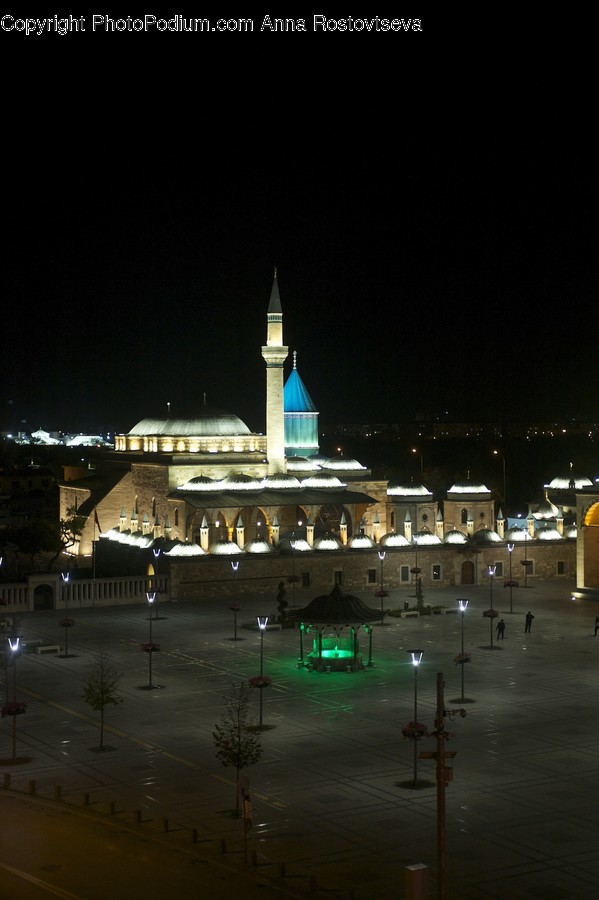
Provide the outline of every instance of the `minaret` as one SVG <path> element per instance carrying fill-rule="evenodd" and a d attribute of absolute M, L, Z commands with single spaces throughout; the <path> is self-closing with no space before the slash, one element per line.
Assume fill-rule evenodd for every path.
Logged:
<path fill-rule="evenodd" d="M 268 466 L 268 474 L 286 473 L 284 419 L 284 379 L 283 366 L 288 355 L 288 347 L 283 345 L 282 312 L 277 279 L 277 272 L 275 267 L 274 277 L 267 317 L 267 334 L 266 345 L 262 347 L 262 355 L 266 363 L 266 427 Z"/>

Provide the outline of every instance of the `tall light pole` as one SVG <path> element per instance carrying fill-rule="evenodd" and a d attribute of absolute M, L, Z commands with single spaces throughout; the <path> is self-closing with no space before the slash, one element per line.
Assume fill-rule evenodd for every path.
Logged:
<path fill-rule="evenodd" d="M 16 660 L 21 651 L 20 642 L 20 637 L 16 635 L 12 635 L 7 638 L 9 648 L 11 652 L 11 658 L 13 666 L 13 697 L 12 701 L 13 707 L 13 715 L 12 756 L 12 760 L 16 759 L 16 720 L 17 716 L 16 703 L 16 685 L 17 679 Z"/>
<path fill-rule="evenodd" d="M 460 699 L 463 703 L 465 699 L 464 692 L 464 672 L 465 664 L 464 641 L 464 616 L 468 606 L 468 599 L 458 599 L 458 606 L 461 617 L 461 660 L 462 658 L 461 667 L 461 695 Z"/>
<path fill-rule="evenodd" d="M 269 616 L 256 616 L 257 622 L 260 632 L 260 676 L 261 684 L 259 690 L 260 694 L 259 723 L 260 727 L 262 727 L 263 719 L 263 688 L 262 684 L 263 672 L 263 652 L 264 632 L 268 624 Z"/>
<path fill-rule="evenodd" d="M 68 650 L 68 635 L 69 627 L 75 622 L 68 617 L 68 585 L 70 578 L 70 572 L 65 573 L 61 573 L 61 576 L 64 587 L 64 604 L 65 614 L 62 623 L 64 625 L 65 633 L 65 647 L 64 658 L 68 658 L 69 655 Z"/>
<path fill-rule="evenodd" d="M 154 650 L 153 648 L 152 633 L 152 623 L 153 617 L 152 612 L 152 608 L 156 598 L 156 591 L 149 591 L 145 593 L 149 608 L 149 642 L 148 646 L 149 668 L 149 678 L 148 689 L 153 690 L 152 673 L 152 658 Z"/>
<path fill-rule="evenodd" d="M 240 565 L 239 561 L 232 561 L 230 563 L 234 576 L 234 588 L 235 598 L 234 603 L 229 607 L 234 613 L 234 641 L 238 641 L 237 632 L 237 614 L 239 610 L 238 596 L 237 577 L 238 570 Z"/>
<path fill-rule="evenodd" d="M 157 579 L 158 573 L 158 563 L 160 556 L 161 552 L 161 548 L 154 548 L 152 550 L 155 562 L 153 567 L 154 569 L 155 580 L 152 582 L 151 586 L 154 591 L 158 592 L 158 583 Z"/>
<path fill-rule="evenodd" d="M 378 555 L 381 565 L 380 593 L 381 601 L 381 624 L 383 624 L 384 614 L 384 598 L 385 594 L 384 585 L 384 560 L 386 555 L 386 551 L 382 550 L 378 550 Z"/>
<path fill-rule="evenodd" d="M 502 461 L 503 471 L 503 501 L 504 507 L 507 503 L 506 496 L 506 469 L 505 458 L 501 452 L 497 450 L 493 450 L 493 454 L 500 457 Z"/>
<path fill-rule="evenodd" d="M 495 573 L 496 569 L 496 565 L 489 565 L 487 573 L 489 577 L 490 595 L 490 611 L 494 610 L 493 609 L 493 580 Z M 494 619 L 492 615 L 490 618 L 490 638 L 491 650 L 493 647 L 493 625 Z"/>
<path fill-rule="evenodd" d="M 507 547 L 509 554 L 509 580 L 510 602 L 510 614 L 514 613 L 513 612 L 512 592 L 513 590 L 512 567 L 512 555 L 514 548 L 514 543 L 507 543 Z"/>
<path fill-rule="evenodd" d="M 418 738 L 416 735 L 416 730 L 418 721 L 417 708 L 417 677 L 418 669 L 423 657 L 423 651 L 419 650 L 406 651 L 410 654 L 412 664 L 414 669 L 414 733 L 413 742 L 414 746 L 413 755 L 413 787 L 417 788 L 417 762 L 418 754 L 417 750 L 418 744 Z"/>
<path fill-rule="evenodd" d="M 423 456 L 422 451 L 419 451 L 418 448 L 412 448 L 412 453 L 415 454 L 419 455 L 420 459 L 420 470 L 421 476 L 423 473 Z"/>

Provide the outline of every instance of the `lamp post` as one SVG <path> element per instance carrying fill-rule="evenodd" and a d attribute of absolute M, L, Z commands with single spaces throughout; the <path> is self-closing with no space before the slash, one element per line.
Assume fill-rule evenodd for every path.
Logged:
<path fill-rule="evenodd" d="M 406 651 L 411 655 L 411 660 L 414 670 L 414 728 L 415 730 L 418 722 L 417 709 L 417 678 L 418 668 L 421 663 L 423 655 L 423 651 L 419 650 Z M 414 734 L 413 742 L 414 746 L 413 755 L 413 786 L 417 788 L 417 761 L 418 755 L 417 751 L 418 737 Z"/>
<path fill-rule="evenodd" d="M 262 680 L 263 674 L 263 652 L 264 632 L 268 624 L 269 616 L 256 616 L 257 622 L 260 632 L 260 677 Z M 262 727 L 263 719 L 263 689 L 262 685 L 259 689 L 260 695 L 259 720 L 260 729 Z"/>
<path fill-rule="evenodd" d="M 291 542 L 290 542 L 292 554 L 292 607 L 296 607 L 296 583 L 297 579 L 295 567 L 295 529 L 292 533 Z M 303 524 L 301 520 L 297 521 L 298 528 L 301 528 L 302 524 Z"/>
<path fill-rule="evenodd" d="M 381 624 L 383 624 L 384 614 L 384 598 L 385 594 L 384 585 L 384 560 L 386 555 L 386 551 L 382 550 L 378 550 L 378 555 L 381 565 L 380 591 L 381 605 Z"/>
<path fill-rule="evenodd" d="M 464 673 L 465 663 L 464 640 L 464 616 L 468 606 L 468 599 L 458 599 L 458 606 L 461 617 L 461 660 L 462 658 L 461 667 L 461 695 L 460 699 L 463 703 L 465 699 L 464 692 Z"/>
<path fill-rule="evenodd" d="M 507 547 L 509 554 L 509 581 L 510 603 L 510 614 L 514 613 L 513 612 L 513 599 L 512 594 L 513 590 L 512 567 L 512 555 L 514 548 L 514 543 L 507 543 Z"/>
<path fill-rule="evenodd" d="M 239 610 L 238 598 L 237 577 L 238 570 L 240 565 L 239 561 L 232 561 L 230 563 L 234 576 L 234 590 L 235 598 L 234 602 L 230 607 L 234 614 L 234 641 L 238 641 L 237 632 L 237 614 Z"/>
<path fill-rule="evenodd" d="M 149 607 L 149 648 L 148 652 L 149 662 L 149 680 L 148 689 L 153 690 L 152 673 L 152 659 L 153 653 L 152 630 L 152 608 L 156 598 L 156 591 L 149 591 L 145 593 Z"/>
<path fill-rule="evenodd" d="M 16 705 L 16 687 L 17 679 L 16 660 L 21 651 L 20 644 L 20 637 L 16 635 L 12 635 L 7 638 L 13 666 L 13 692 L 12 699 L 13 705 Z M 12 716 L 13 722 L 12 747 L 12 760 L 16 759 L 16 723 L 17 715 L 15 710 Z"/>
<path fill-rule="evenodd" d="M 506 496 L 506 469 L 505 458 L 501 452 L 497 450 L 493 450 L 493 454 L 500 457 L 502 461 L 503 475 L 503 501 L 504 507 L 507 503 Z"/>
<path fill-rule="evenodd" d="M 421 476 L 423 473 L 423 456 L 422 452 L 417 449 L 419 448 L 412 448 L 412 453 L 415 454 L 419 455 L 420 459 L 420 468 Z"/>
<path fill-rule="evenodd" d="M 68 616 L 68 585 L 70 578 L 70 572 L 65 573 L 61 573 L 62 582 L 65 587 L 64 592 L 64 606 L 65 614 L 63 619 L 63 623 L 65 632 L 65 647 L 64 658 L 68 658 L 69 655 L 68 650 L 68 632 L 72 622 Z"/>
<path fill-rule="evenodd" d="M 496 565 L 489 565 L 487 573 L 489 577 L 490 595 L 490 610 L 493 611 L 493 580 L 495 573 L 496 569 Z M 493 647 L 493 615 L 490 618 L 490 638 L 491 650 Z"/>
<path fill-rule="evenodd" d="M 158 583 L 157 579 L 158 573 L 158 563 L 160 556 L 161 552 L 161 548 L 153 548 L 152 552 L 155 560 L 154 567 L 154 571 L 155 579 L 152 583 L 151 586 L 154 591 L 158 592 Z"/>

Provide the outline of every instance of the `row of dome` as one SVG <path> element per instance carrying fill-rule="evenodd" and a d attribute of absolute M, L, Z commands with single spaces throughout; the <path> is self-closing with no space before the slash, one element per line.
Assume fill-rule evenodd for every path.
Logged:
<path fill-rule="evenodd" d="M 257 538 L 249 541 L 242 547 L 232 540 L 218 540 L 212 543 L 207 552 L 196 543 L 155 537 L 149 533 L 121 531 L 116 527 L 100 535 L 100 539 L 106 540 L 140 549 L 160 549 L 166 556 L 175 557 L 214 555 L 258 554 L 271 553 L 276 549 L 285 553 L 349 550 L 370 550 L 378 548 L 390 549 L 414 546 L 455 545 L 467 545 L 471 539 L 475 544 L 536 542 L 576 539 L 577 530 L 575 525 L 565 529 L 563 535 L 555 528 L 547 524 L 537 527 L 533 538 L 525 527 L 514 526 L 506 530 L 503 540 L 496 532 L 489 529 L 481 529 L 470 538 L 458 530 L 451 530 L 442 538 L 428 531 L 421 531 L 414 534 L 411 541 L 401 534 L 389 533 L 382 536 L 378 544 L 371 537 L 360 533 L 349 538 L 345 546 L 336 535 L 330 534 L 317 538 L 311 544 L 303 538 L 282 539 L 276 548 L 263 538 Z"/>

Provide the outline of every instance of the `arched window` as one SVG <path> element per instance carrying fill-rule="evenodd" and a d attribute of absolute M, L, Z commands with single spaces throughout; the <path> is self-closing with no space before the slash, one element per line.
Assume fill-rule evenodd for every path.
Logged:
<path fill-rule="evenodd" d="M 468 521 L 468 510 L 464 507 L 461 512 L 461 523 L 462 525 L 466 525 Z"/>

